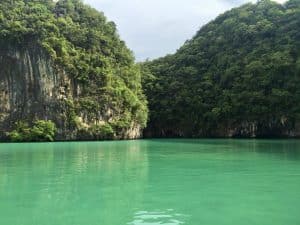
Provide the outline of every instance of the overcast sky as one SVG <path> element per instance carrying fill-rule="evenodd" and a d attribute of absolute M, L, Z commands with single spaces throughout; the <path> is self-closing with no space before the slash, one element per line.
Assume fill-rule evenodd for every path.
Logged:
<path fill-rule="evenodd" d="M 104 12 L 108 19 L 116 23 L 121 39 L 125 40 L 128 46 L 135 54 L 137 61 L 141 61 L 147 58 L 151 59 L 166 55 L 170 53 L 174 53 L 186 40 L 191 38 L 199 29 L 202 26 L 213 19 L 218 15 L 232 8 L 243 4 L 252 0 L 86 0 L 84 1 L 97 9 Z M 275 0 L 278 2 L 284 2 L 284 0 Z M 255 0 L 251 2 L 256 2 Z"/>

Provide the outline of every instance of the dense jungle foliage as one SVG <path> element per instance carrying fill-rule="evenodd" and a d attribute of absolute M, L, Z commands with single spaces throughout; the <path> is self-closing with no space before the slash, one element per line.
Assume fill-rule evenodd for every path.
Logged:
<path fill-rule="evenodd" d="M 70 108 L 68 121 L 70 126 L 78 130 L 79 122 L 75 115 L 85 111 L 90 119 L 99 118 L 99 114 L 104 115 L 110 114 L 110 118 L 106 118 L 107 122 L 104 126 L 107 132 L 116 134 L 127 129 L 135 123 L 142 127 L 146 125 L 148 112 L 146 98 L 142 92 L 140 67 L 135 64 L 133 54 L 120 39 L 116 29 L 116 25 L 112 22 L 108 22 L 104 14 L 86 5 L 80 0 L 61 0 L 57 1 L 47 0 L 1 0 L 0 9 L 0 44 L 19 46 L 24 49 L 27 45 L 38 45 L 50 55 L 56 67 L 64 71 L 73 78 L 75 83 L 81 87 L 81 95 L 76 99 L 67 99 L 65 104 Z M 86 133 L 99 129 L 89 128 Z"/>
<path fill-rule="evenodd" d="M 79 95 L 63 101 L 68 111 L 66 118 L 69 130 L 78 130 L 77 134 L 85 140 L 112 139 L 129 130 L 135 125 L 142 128 L 146 126 L 148 112 L 147 101 L 149 101 L 150 117 L 145 134 L 152 137 L 191 137 L 236 136 L 241 137 L 290 136 L 300 122 L 300 0 L 291 0 L 282 5 L 269 0 L 262 0 L 254 4 L 249 3 L 224 13 L 202 28 L 174 54 L 155 60 L 142 63 L 142 74 L 139 65 L 135 64 L 133 54 L 119 37 L 114 22 L 108 22 L 104 14 L 86 5 L 80 0 L 2 0 L 0 6 L 0 46 L 16 46 L 20 48 L 37 45 L 49 55 L 58 71 L 62 70 L 72 78 L 74 83 L 80 87 Z M 55 125 L 48 121 L 39 120 L 30 124 L 20 121 L 9 135 L 12 140 L 53 140 L 56 130 Z M 102 121 L 91 126 L 82 122 L 78 115 L 85 115 L 87 121 Z M 147 98 L 143 94 L 142 85 Z"/>
<path fill-rule="evenodd" d="M 174 54 L 152 61 L 144 62 L 143 67 L 143 84 L 149 102 L 150 116 L 149 125 L 145 133 L 150 136 L 177 136 L 190 137 L 213 136 L 284 136 L 294 129 L 300 119 L 300 0 L 291 0 L 283 5 L 267 0 L 263 0 L 253 4 L 249 3 L 220 15 L 213 21 L 202 28 L 192 39 L 188 41 Z"/>

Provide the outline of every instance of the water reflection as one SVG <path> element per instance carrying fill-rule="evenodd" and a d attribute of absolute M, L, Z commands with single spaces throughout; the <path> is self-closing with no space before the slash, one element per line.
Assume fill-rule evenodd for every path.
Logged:
<path fill-rule="evenodd" d="M 135 213 L 133 221 L 128 223 L 128 225 L 176 225 L 184 224 L 185 223 L 179 219 L 183 217 L 183 215 L 181 214 L 175 213 L 173 209 L 169 209 L 165 211 L 155 211 L 151 212 L 145 211 L 139 211 Z"/>
<path fill-rule="evenodd" d="M 114 143 L 105 142 L 101 143 L 71 143 L 49 144 L 17 144 L 5 145 L 5 149 L 1 145 L 0 154 L 0 209 L 1 213 L 18 210 L 24 213 L 23 224 L 34 224 L 35 218 L 51 218 L 51 221 L 43 221 L 44 224 L 123 224 L 126 216 L 134 214 L 133 209 L 140 206 L 148 177 L 148 158 L 147 147 L 138 142 L 126 142 Z M 6 224 L 20 224 L 16 217 L 6 217 Z"/>
<path fill-rule="evenodd" d="M 159 151 L 164 149 L 168 151 L 175 148 L 181 148 L 183 152 L 186 149 L 188 149 L 190 154 L 199 153 L 213 153 L 224 154 L 228 156 L 228 153 L 253 153 L 264 154 L 268 156 L 277 157 L 281 159 L 294 160 L 300 160 L 300 140 L 298 139 L 236 139 L 153 139 L 148 141 L 153 143 L 151 145 L 159 145 L 164 147 L 158 148 Z"/>
<path fill-rule="evenodd" d="M 300 204 L 300 186 L 299 141 L 237 140 L 159 140 L 138 141 L 87 143 L 21 144 L 8 144 L 0 145 L 0 224 L 32 225 L 36 224 L 51 225 L 55 224 L 72 225 L 142 225 L 215 224 L 230 225 L 234 224 L 253 225 L 265 225 L 300 224 L 299 210 Z"/>

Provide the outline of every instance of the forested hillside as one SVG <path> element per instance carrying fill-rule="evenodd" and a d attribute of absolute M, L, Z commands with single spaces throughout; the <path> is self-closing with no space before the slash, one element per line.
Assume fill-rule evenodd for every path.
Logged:
<path fill-rule="evenodd" d="M 135 64 L 133 55 L 120 38 L 114 23 L 108 21 L 102 13 L 86 5 L 80 0 L 2 0 L 0 7 L 0 138 L 20 141 L 49 140 L 87 140 L 133 138 L 140 137 L 142 129 L 146 127 L 148 114 L 147 99 L 149 103 L 150 117 L 144 134 L 149 137 L 255 137 L 300 136 L 300 0 L 291 0 L 282 5 L 269 0 L 262 0 L 255 4 L 250 3 L 224 13 L 203 27 L 174 54 L 155 60 L 142 63 L 142 74 L 139 65 Z"/>
<path fill-rule="evenodd" d="M 149 125 L 145 133 L 149 136 L 188 137 L 203 137 L 210 136 L 226 137 L 230 136 L 246 137 L 289 136 L 297 135 L 300 119 L 300 0 L 291 0 L 283 5 L 267 0 L 263 0 L 255 4 L 247 4 L 224 13 L 202 28 L 192 39 L 188 41 L 174 54 L 152 61 L 144 63 L 143 68 L 144 77 L 143 81 L 145 90 L 148 98 L 150 111 L 150 120 Z"/>
<path fill-rule="evenodd" d="M 141 129 L 146 126 L 147 116 L 146 100 L 141 88 L 141 76 L 139 67 L 135 64 L 133 54 L 119 37 L 114 23 L 108 21 L 103 14 L 86 5 L 80 0 L 61 0 L 57 1 L 47 0 L 2 0 L 0 6 L 0 44 L 1 48 L 0 65 L 0 107 L 1 137 L 5 139 L 12 129 L 16 129 L 14 133 L 19 133 L 20 140 L 35 122 L 39 120 L 52 121 L 57 127 L 59 139 L 83 139 L 130 138 L 139 137 Z M 39 139 L 34 136 L 28 139 Z"/>

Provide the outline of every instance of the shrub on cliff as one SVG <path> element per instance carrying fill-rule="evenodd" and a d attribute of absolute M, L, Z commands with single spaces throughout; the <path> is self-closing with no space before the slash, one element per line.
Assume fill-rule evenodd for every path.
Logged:
<path fill-rule="evenodd" d="M 7 135 L 10 137 L 11 141 L 18 142 L 31 142 L 29 141 L 35 142 L 50 141 L 54 141 L 54 139 L 56 132 L 56 127 L 55 125 L 52 121 L 39 120 L 35 121 L 32 127 L 31 128 L 27 122 L 20 121 L 16 123 L 16 129 L 11 132 Z"/>
<path fill-rule="evenodd" d="M 112 127 L 109 123 L 105 123 L 105 124 L 98 125 L 94 125 L 90 127 L 83 127 L 79 129 L 78 135 L 78 139 L 81 140 L 110 140 L 114 139 L 115 132 L 114 131 Z"/>
<path fill-rule="evenodd" d="M 15 130 L 14 131 L 8 133 L 8 137 L 9 137 L 11 141 L 18 142 L 26 141 L 30 141 L 31 137 L 30 133 L 30 129 L 28 123 L 22 121 L 16 122 L 15 126 L 16 126 Z"/>
<path fill-rule="evenodd" d="M 114 134 L 114 130 L 112 128 L 109 124 L 104 124 L 102 125 L 95 125 L 91 127 L 92 133 L 94 134 L 96 139 L 113 139 Z"/>

